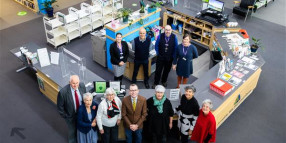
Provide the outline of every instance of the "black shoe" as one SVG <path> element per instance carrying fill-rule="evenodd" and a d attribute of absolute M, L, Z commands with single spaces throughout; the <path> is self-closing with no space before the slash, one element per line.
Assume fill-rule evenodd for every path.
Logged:
<path fill-rule="evenodd" d="M 166 89 L 167 85 L 167 82 L 162 82 L 162 84 Z"/>
<path fill-rule="evenodd" d="M 154 84 L 152 85 L 152 89 L 156 89 L 154 88 L 158 85 Z"/>
<path fill-rule="evenodd" d="M 150 88 L 149 83 L 145 83 L 145 88 L 148 89 Z"/>

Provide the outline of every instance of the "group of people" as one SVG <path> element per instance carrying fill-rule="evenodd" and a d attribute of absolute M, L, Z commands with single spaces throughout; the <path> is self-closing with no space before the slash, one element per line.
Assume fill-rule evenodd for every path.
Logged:
<path fill-rule="evenodd" d="M 159 84 L 161 79 L 161 84 L 165 87 L 167 87 L 167 81 L 169 73 L 171 69 L 176 70 L 177 76 L 177 89 L 181 83 L 187 84 L 189 76 L 193 73 L 193 69 L 192 60 L 198 56 L 197 48 L 191 44 L 191 38 L 189 34 L 185 34 L 183 37 L 182 44 L 178 45 L 178 40 L 176 35 L 172 33 L 171 25 L 166 25 L 163 33 L 158 36 L 155 44 L 155 48 L 157 56 L 156 65 L 155 77 L 154 82 L 152 86 L 153 90 Z M 134 69 L 132 79 L 132 83 L 136 83 L 136 79 L 138 72 L 140 66 L 143 65 L 144 77 L 144 84 L 147 89 L 150 88 L 148 80 L 149 80 L 148 71 L 149 52 L 152 47 L 152 43 L 150 38 L 146 36 L 146 31 L 144 28 L 140 28 L 139 32 L 139 36 L 135 38 L 133 42 L 134 56 Z M 122 34 L 117 32 L 116 37 L 116 41 L 110 45 L 110 50 L 111 60 L 112 66 L 114 70 L 114 80 L 120 80 L 121 82 L 125 69 L 127 60 L 129 53 L 128 44 L 124 41 L 122 41 Z"/>
<path fill-rule="evenodd" d="M 129 88 L 129 95 L 123 98 L 122 101 L 118 98 L 115 91 L 111 88 L 107 88 L 104 95 L 104 99 L 98 105 L 95 101 L 94 103 L 92 94 L 87 92 L 83 83 L 80 83 L 79 77 L 76 75 L 71 75 L 69 84 L 62 88 L 58 94 L 57 103 L 57 107 L 60 114 L 66 121 L 68 128 L 68 139 L 69 143 L 96 143 L 98 139 L 98 131 L 101 136 L 101 141 L 104 143 L 116 143 L 118 139 L 118 127 L 122 119 L 123 121 L 125 130 L 126 140 L 127 143 L 132 143 L 133 139 L 137 143 L 142 143 L 142 138 L 143 122 L 146 120 L 147 124 L 146 130 L 152 137 L 152 142 L 155 143 L 159 142 L 166 143 L 168 134 L 173 125 L 173 119 L 174 111 L 170 101 L 165 94 L 165 87 L 161 85 L 157 85 L 155 88 L 155 94 L 148 99 L 140 95 L 138 87 L 136 84 L 131 84 Z M 182 96 L 180 104 L 176 109 L 179 115 L 178 124 L 181 134 L 181 140 L 183 143 L 188 142 L 190 136 L 191 136 L 190 141 L 198 143 L 202 143 L 215 142 L 216 132 L 216 122 L 214 116 L 210 111 L 212 107 L 212 102 L 208 99 L 203 101 L 201 110 L 194 96 L 196 89 L 192 86 L 186 86 L 185 92 Z"/>

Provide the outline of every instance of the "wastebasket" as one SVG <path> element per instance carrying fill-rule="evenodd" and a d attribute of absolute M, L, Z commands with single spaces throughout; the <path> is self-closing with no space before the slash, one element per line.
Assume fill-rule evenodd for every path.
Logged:
<path fill-rule="evenodd" d="M 209 69 L 210 69 L 222 60 L 223 58 L 221 54 L 221 51 L 211 51 L 210 56 L 210 62 Z"/>

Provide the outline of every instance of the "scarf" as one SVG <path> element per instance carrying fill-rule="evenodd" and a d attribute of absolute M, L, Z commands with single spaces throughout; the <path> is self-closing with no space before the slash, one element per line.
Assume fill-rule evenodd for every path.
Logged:
<path fill-rule="evenodd" d="M 111 102 L 112 105 L 110 107 L 107 102 L 108 109 L 107 107 L 107 114 L 108 118 L 112 118 L 116 115 L 118 115 L 120 111 L 118 106 L 117 106 L 115 101 L 114 98 Z"/>
<path fill-rule="evenodd" d="M 163 97 L 161 100 L 157 100 L 156 96 L 153 96 L 154 106 L 158 106 L 157 107 L 159 113 L 163 113 L 163 106 L 165 99 L 166 101 L 166 97 L 164 94 Z"/>

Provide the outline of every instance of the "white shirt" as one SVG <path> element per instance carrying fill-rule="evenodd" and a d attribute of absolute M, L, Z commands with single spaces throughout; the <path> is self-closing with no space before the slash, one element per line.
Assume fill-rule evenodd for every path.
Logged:
<path fill-rule="evenodd" d="M 99 104 L 96 118 L 97 122 L 97 125 L 100 131 L 101 130 L 103 129 L 103 125 L 109 127 L 113 127 L 115 126 L 118 119 L 122 120 L 121 119 L 121 112 L 122 104 L 120 99 L 116 96 L 114 99 L 118 107 L 119 107 L 120 113 L 112 118 L 108 118 L 107 113 L 107 99 L 103 99 L 100 104 Z"/>
<path fill-rule="evenodd" d="M 75 91 L 71 86 L 71 91 L 74 103 L 74 107 L 76 112 L 77 112 L 76 105 L 75 95 Z M 79 90 L 77 88 L 76 90 L 78 97 L 79 101 L 79 105 L 83 104 L 82 103 L 82 97 Z"/>

